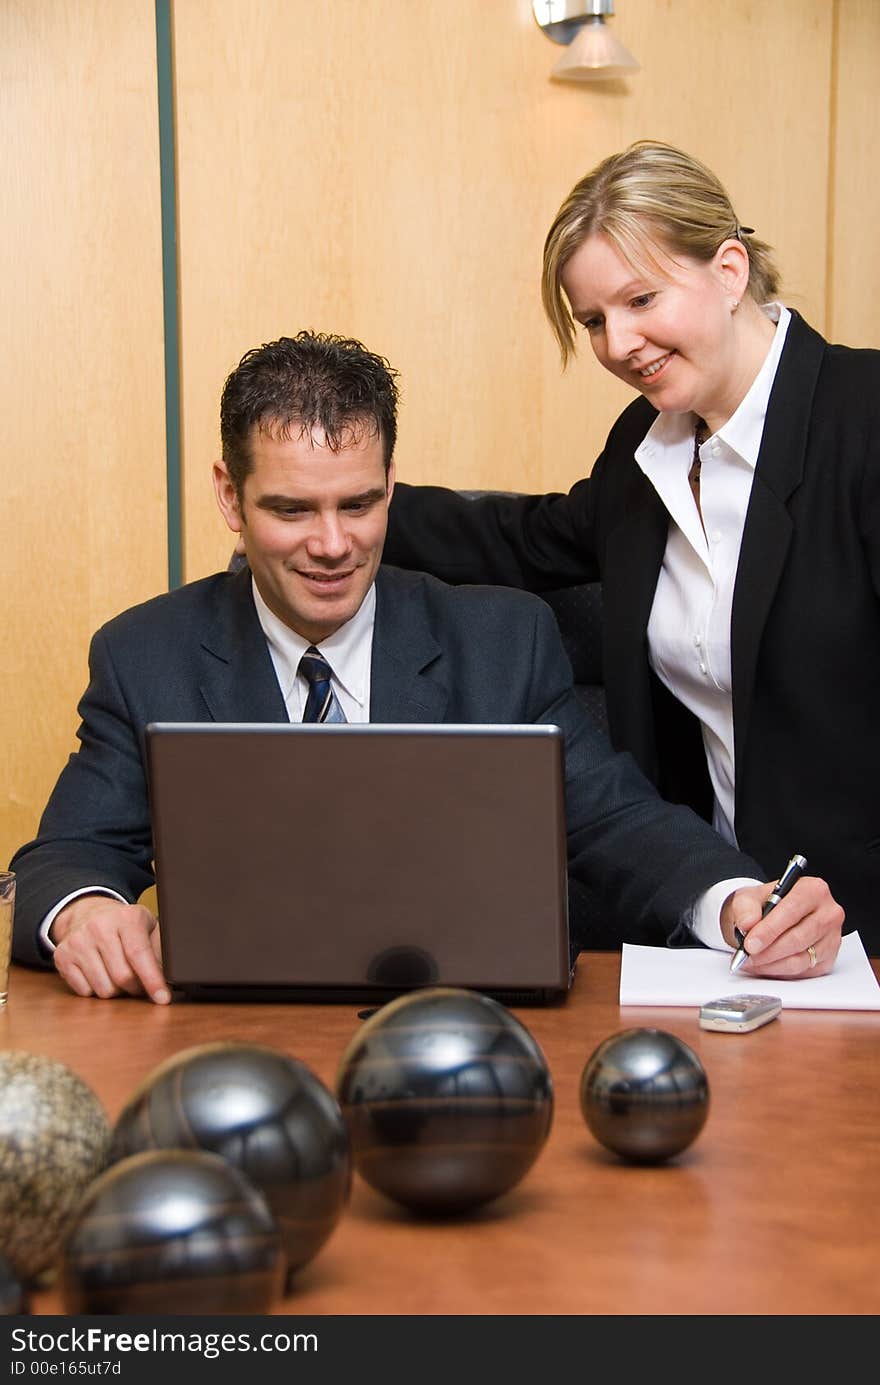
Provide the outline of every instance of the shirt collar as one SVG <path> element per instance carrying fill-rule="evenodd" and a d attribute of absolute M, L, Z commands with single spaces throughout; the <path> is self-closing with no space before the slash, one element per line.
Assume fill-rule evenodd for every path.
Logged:
<path fill-rule="evenodd" d="M 782 303 L 773 301 L 761 306 L 768 317 L 777 324 L 772 342 L 762 365 L 750 388 L 733 415 L 718 431 L 717 436 L 753 469 L 757 463 L 769 401 L 792 313 Z M 659 443 L 664 450 L 686 440 L 691 449 L 693 445 L 694 415 L 689 413 L 659 413 L 636 453 L 636 459 L 647 469 L 653 450 L 650 443 Z"/>
<path fill-rule="evenodd" d="M 376 604 L 375 584 L 371 584 L 366 596 L 356 614 L 329 637 L 316 646 L 329 664 L 335 679 L 360 706 L 366 706 Z M 310 644 L 269 609 L 252 578 L 252 592 L 259 621 L 268 642 L 285 701 L 289 699 L 298 671 L 302 656 Z"/>
<path fill-rule="evenodd" d="M 769 401 L 791 317 L 790 311 L 777 301 L 763 305 L 763 310 L 777 325 L 771 345 L 763 364 L 749 390 L 733 415 L 718 431 L 718 437 L 753 469 L 757 463 Z"/>

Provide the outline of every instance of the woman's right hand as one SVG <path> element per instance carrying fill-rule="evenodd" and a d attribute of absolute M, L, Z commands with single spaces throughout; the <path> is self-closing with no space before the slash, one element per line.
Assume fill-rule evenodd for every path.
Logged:
<path fill-rule="evenodd" d="M 736 947 L 734 928 L 738 928 L 745 936 L 746 959 L 740 974 L 781 979 L 795 979 L 826 974 L 833 969 L 841 943 L 841 936 L 845 915 L 843 908 L 835 900 L 826 882 L 818 877 L 805 876 L 762 918 L 762 908 L 775 887 L 775 882 L 760 886 L 743 887 L 727 898 L 721 912 L 722 932 L 730 945 Z"/>

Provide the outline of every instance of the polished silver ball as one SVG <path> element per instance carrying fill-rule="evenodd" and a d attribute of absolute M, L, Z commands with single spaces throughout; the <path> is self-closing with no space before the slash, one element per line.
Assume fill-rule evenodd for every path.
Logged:
<path fill-rule="evenodd" d="M 65 1064 L 27 1052 L 13 1050 L 0 1053 L 0 1250 L 21 1282 L 29 1282 L 53 1264 L 61 1242 L 87 1186 L 104 1166 L 111 1133 L 104 1109 L 92 1089 Z"/>
<path fill-rule="evenodd" d="M 336 1226 L 349 1200 L 352 1176 L 348 1132 L 335 1096 L 303 1062 L 263 1045 L 230 1041 L 203 1044 L 181 1051 L 155 1068 L 133 1093 L 115 1122 L 110 1155 L 111 1162 L 151 1149 L 202 1149 L 216 1153 L 241 1170 L 264 1194 L 280 1228 L 290 1277 L 315 1256 Z"/>
<path fill-rule="evenodd" d="M 533 1165 L 548 1138 L 553 1114 L 553 1083 L 545 1057 L 531 1033 L 506 1007 L 485 995 L 459 988 L 441 987 L 412 991 L 386 1004 L 364 1023 L 342 1055 L 335 1088 L 350 1131 L 355 1165 L 361 1177 L 376 1190 L 417 1213 L 438 1217 L 464 1213 L 512 1190 Z"/>
<path fill-rule="evenodd" d="M 588 1128 L 602 1145 L 630 1162 L 655 1163 L 673 1157 L 688 1147 L 700 1132 L 708 1116 L 709 1090 L 707 1077 L 699 1058 L 684 1042 L 671 1033 L 651 1028 L 625 1030 L 604 1040 L 587 1060 L 580 1081 L 580 1106 Z"/>
<path fill-rule="evenodd" d="M 17 1278 L 5 1257 L 0 1256 L 0 1316 L 9 1316 L 25 1314 L 29 1312 L 28 1298 L 24 1287 Z"/>
<path fill-rule="evenodd" d="M 83 1198 L 60 1253 L 60 1291 L 67 1314 L 267 1314 L 282 1291 L 284 1260 L 279 1231 L 263 1194 L 232 1164 L 208 1150 L 151 1150 L 119 1161 L 96 1178 Z"/>

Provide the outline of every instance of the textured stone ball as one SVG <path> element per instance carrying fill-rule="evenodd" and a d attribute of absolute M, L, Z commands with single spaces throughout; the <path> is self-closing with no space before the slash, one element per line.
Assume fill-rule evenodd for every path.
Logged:
<path fill-rule="evenodd" d="M 656 1163 L 675 1156 L 689 1146 L 701 1131 L 709 1111 L 709 1089 L 707 1077 L 699 1058 L 682 1040 L 667 1032 L 651 1028 L 628 1029 L 610 1037 L 598 1046 L 584 1066 L 580 1086 L 580 1107 L 589 1130 L 604 1147 L 631 1162 Z"/>
<path fill-rule="evenodd" d="M 265 1195 L 280 1230 L 290 1277 L 313 1257 L 331 1234 L 349 1198 L 352 1173 L 348 1133 L 335 1096 L 301 1061 L 257 1044 L 221 1042 L 186 1049 L 157 1067 L 135 1091 L 115 1122 L 110 1158 L 114 1161 L 148 1149 L 191 1148 L 213 1151 L 240 1169 Z"/>
<path fill-rule="evenodd" d="M 87 1191 L 61 1251 L 60 1286 L 65 1311 L 72 1314 L 141 1313 L 196 1314 L 221 1313 L 266 1313 L 281 1293 L 285 1266 L 279 1232 L 264 1197 L 238 1170 L 217 1155 L 201 1151 L 151 1151 L 122 1160 L 101 1174 Z"/>
<path fill-rule="evenodd" d="M 343 1053 L 335 1087 L 351 1136 L 355 1168 L 370 1186 L 412 1210 L 435 1216 L 459 1213 L 488 1202 L 513 1188 L 533 1165 L 550 1131 L 553 1108 L 552 1079 L 543 1053 L 527 1029 L 502 1004 L 475 992 L 452 988 L 433 988 L 409 993 L 385 1005 L 365 1022 Z"/>
<path fill-rule="evenodd" d="M 86 1187 L 105 1165 L 110 1131 L 105 1111 L 94 1092 L 66 1064 L 27 1052 L 12 1050 L 0 1053 L 0 1250 L 18 1279 L 26 1284 L 52 1265 L 65 1232 Z"/>

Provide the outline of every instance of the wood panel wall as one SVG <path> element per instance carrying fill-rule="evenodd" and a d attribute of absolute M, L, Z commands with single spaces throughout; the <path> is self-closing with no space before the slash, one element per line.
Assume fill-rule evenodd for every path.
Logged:
<path fill-rule="evenodd" d="M 304 326 L 357 335 L 400 369 L 403 396 L 397 468 L 406 479 L 525 489 L 564 488 L 588 470 L 628 392 L 585 356 L 564 376 L 539 301 L 540 255 L 546 228 L 574 181 L 606 154 L 644 135 L 677 142 L 716 168 L 741 215 L 779 250 L 786 299 L 837 339 L 880 346 L 875 163 L 880 16 L 877 0 L 728 0 L 722 10 L 701 0 L 620 0 L 612 25 L 642 66 L 627 80 L 587 86 L 548 80 L 559 50 L 537 29 L 527 0 L 172 0 L 177 128 L 184 555 L 188 579 L 225 565 L 231 545 L 210 493 L 210 465 L 218 449 L 218 402 L 223 379 L 247 348 Z M 72 741 L 89 637 L 102 619 L 166 586 L 162 301 L 154 0 L 7 0 L 0 10 L 0 104 L 6 132 L 2 230 L 4 248 L 4 532 L 0 555 L 6 625 L 0 672 L 0 854 L 5 860 L 29 834 Z"/>
<path fill-rule="evenodd" d="M 856 346 L 880 347 L 880 260 L 877 229 L 880 219 L 880 180 L 877 176 L 877 154 L 880 138 L 880 0 L 837 0 L 835 7 L 836 35 L 832 119 L 832 162 L 828 201 L 827 242 L 829 293 L 827 330 L 830 339 Z"/>
<path fill-rule="evenodd" d="M 2 314 L 3 517 L 0 569 L 4 611 L 0 676 L 0 849 L 4 864 L 17 846 L 33 834 L 43 804 L 74 740 L 77 699 L 85 685 L 88 642 L 92 631 L 113 613 L 164 588 L 166 578 L 164 402 L 155 36 L 153 0 L 15 0 L 0 7 L 0 120 L 4 134 Z"/>
<path fill-rule="evenodd" d="M 220 28 L 216 0 L 176 0 L 175 21 L 179 130 L 186 572 L 195 576 L 221 565 L 230 545 L 209 491 L 210 462 L 217 447 L 217 405 L 223 379 L 246 348 L 304 327 L 355 334 L 398 366 L 404 387 L 397 474 L 404 479 L 524 489 L 564 488 L 589 468 L 627 392 L 589 360 L 577 363 L 564 380 L 539 301 L 540 257 L 546 229 L 574 181 L 607 153 L 647 134 L 684 145 L 720 171 L 747 220 L 778 246 L 792 300 L 824 328 L 833 7 L 827 0 L 731 0 L 721 13 L 703 0 L 622 0 L 613 25 L 643 66 L 627 80 L 587 86 L 550 82 L 548 74 L 560 51 L 536 26 L 528 0 L 420 0 L 390 7 L 381 0 L 340 0 L 317 6 L 306 0 L 225 0 Z"/>

